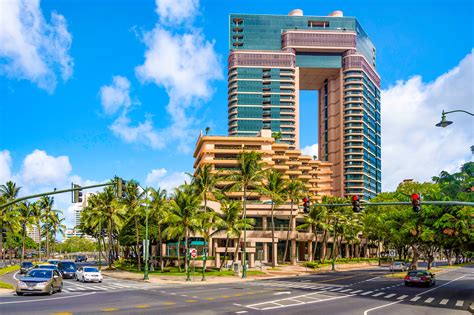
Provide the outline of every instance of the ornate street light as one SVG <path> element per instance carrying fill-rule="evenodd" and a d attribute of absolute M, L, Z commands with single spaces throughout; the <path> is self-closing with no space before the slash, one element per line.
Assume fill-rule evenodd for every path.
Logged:
<path fill-rule="evenodd" d="M 445 112 L 443 109 L 442 114 L 441 121 L 435 125 L 438 127 L 446 127 L 453 123 L 453 122 L 446 119 L 446 115 L 451 113 L 458 112 L 462 112 L 472 116 L 474 116 L 474 114 L 471 113 L 463 110 L 456 110 Z"/>

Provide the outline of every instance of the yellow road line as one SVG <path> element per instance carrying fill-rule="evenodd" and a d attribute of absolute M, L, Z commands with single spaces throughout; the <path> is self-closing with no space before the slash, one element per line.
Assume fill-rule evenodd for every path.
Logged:
<path fill-rule="evenodd" d="M 120 309 L 116 308 L 103 308 L 105 309 L 101 309 L 101 311 L 106 312 L 118 311 Z"/>
<path fill-rule="evenodd" d="M 204 298 L 207 300 L 214 300 L 216 298 L 210 297 L 208 298 Z"/>
<path fill-rule="evenodd" d="M 223 295 L 219 297 L 223 298 L 230 298 L 230 296 L 225 295 Z"/>
<path fill-rule="evenodd" d="M 199 300 L 186 300 L 186 302 L 190 303 L 194 303 L 198 301 Z"/>
<path fill-rule="evenodd" d="M 151 306 L 149 305 L 139 305 L 135 306 L 135 308 L 148 308 Z"/>
<path fill-rule="evenodd" d="M 52 315 L 74 315 L 72 314 L 74 313 L 70 312 L 64 311 L 66 312 L 57 312 L 49 313 Z"/>
<path fill-rule="evenodd" d="M 164 305 L 175 305 L 176 303 L 177 302 L 166 301 L 168 302 L 163 302 Z"/>
<path fill-rule="evenodd" d="M 242 296 L 243 294 L 238 293 L 240 294 L 234 294 L 233 296 L 239 297 L 237 296 Z"/>

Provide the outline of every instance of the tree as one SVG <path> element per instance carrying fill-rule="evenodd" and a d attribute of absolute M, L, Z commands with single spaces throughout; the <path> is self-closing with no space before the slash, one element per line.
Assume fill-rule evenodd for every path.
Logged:
<path fill-rule="evenodd" d="M 301 181 L 297 180 L 292 180 L 287 184 L 286 191 L 286 198 L 290 200 L 291 208 L 286 240 L 285 249 L 283 257 L 283 261 L 285 262 L 287 257 L 289 243 L 289 239 L 290 231 L 294 224 L 295 217 L 293 216 L 294 206 L 295 202 L 298 206 L 298 201 L 303 197 L 306 190 L 305 186 Z"/>
<path fill-rule="evenodd" d="M 162 245 L 163 237 L 162 228 L 166 221 L 168 213 L 168 203 L 166 199 L 167 195 L 167 191 L 159 188 L 157 189 L 150 188 L 151 202 L 151 212 L 150 216 L 156 224 L 157 229 L 156 233 L 156 237 L 160 254 L 160 269 L 162 273 L 164 269 L 164 262 L 163 258 L 164 254 L 162 251 Z"/>
<path fill-rule="evenodd" d="M 27 229 L 33 225 L 34 225 L 35 221 L 34 214 L 35 214 L 36 204 L 25 201 L 21 202 L 18 208 L 19 210 L 19 217 L 18 217 L 22 230 L 21 237 L 22 235 L 22 244 L 21 249 L 22 247 L 21 256 L 21 260 L 20 262 L 22 263 L 24 259 L 25 249 L 25 243 L 27 231 Z"/>
<path fill-rule="evenodd" d="M 252 193 L 253 191 L 257 191 L 264 174 L 262 158 L 261 154 L 252 150 L 251 152 L 240 152 L 237 158 L 238 162 L 237 170 L 225 177 L 230 181 L 234 183 L 229 186 L 229 191 L 241 191 L 243 194 L 241 199 L 243 211 L 243 220 L 246 221 L 246 206 L 248 193 Z M 246 262 L 245 252 L 243 259 L 244 270 L 243 277 L 246 277 L 246 270 L 245 266 Z M 244 225 L 244 245 L 246 248 L 246 228 Z"/>
<path fill-rule="evenodd" d="M 128 216 L 134 220 L 136 235 L 135 254 L 136 252 L 138 270 L 141 271 L 141 257 L 140 250 L 139 227 L 139 223 L 144 214 L 144 207 L 143 205 L 145 201 L 145 191 L 141 191 L 137 182 L 132 180 L 127 183 L 126 188 L 126 196 L 120 200 L 120 203 L 124 208 Z"/>
<path fill-rule="evenodd" d="M 4 242 L 3 235 L 2 231 L 6 228 L 8 234 L 8 222 L 12 222 L 11 220 L 15 218 L 14 211 L 14 205 L 9 206 L 0 210 L 0 251 L 2 258 L 3 263 L 4 261 Z M 15 183 L 11 181 L 7 181 L 5 185 L 0 185 L 0 194 L 5 200 L 5 202 L 9 202 L 17 198 L 17 197 L 21 188 L 22 187 L 18 187 Z"/>
<path fill-rule="evenodd" d="M 305 218 L 305 223 L 302 224 L 297 228 L 301 230 L 304 229 L 311 229 L 314 235 L 315 239 L 315 244 L 313 249 L 312 258 L 314 260 L 316 260 L 318 243 L 318 233 L 320 229 L 324 230 L 328 230 L 328 224 L 326 224 L 327 216 L 327 207 L 322 207 L 312 206 L 309 213 Z M 324 256 L 320 255 L 320 260 L 324 260 Z"/>
<path fill-rule="evenodd" d="M 184 238 L 185 244 L 185 269 L 188 270 L 189 266 L 189 247 L 188 240 L 191 234 L 194 234 L 199 228 L 199 220 L 200 218 L 198 212 L 201 202 L 199 197 L 193 190 L 190 184 L 185 184 L 175 190 L 170 205 L 169 214 L 167 220 L 168 225 L 166 233 L 169 237 L 178 237 L 178 254 L 179 252 L 179 244 L 182 238 Z M 187 280 L 190 280 L 189 273 Z"/>
<path fill-rule="evenodd" d="M 283 178 L 282 173 L 274 169 L 271 169 L 266 173 L 262 184 L 260 188 L 262 194 L 270 198 L 271 200 L 271 221 L 272 243 L 272 251 L 275 247 L 275 233 L 274 212 L 275 208 L 276 208 L 283 203 L 287 186 L 287 182 Z M 276 267 L 277 263 L 276 259 L 272 259 L 272 266 Z"/>
<path fill-rule="evenodd" d="M 60 211 L 53 209 L 54 203 L 54 197 L 44 196 L 40 198 L 38 206 L 42 209 L 42 227 L 43 235 L 45 235 L 46 243 L 45 242 L 46 248 L 46 257 L 50 257 L 51 234 L 55 229 L 58 224 L 60 224 L 59 217 Z"/>

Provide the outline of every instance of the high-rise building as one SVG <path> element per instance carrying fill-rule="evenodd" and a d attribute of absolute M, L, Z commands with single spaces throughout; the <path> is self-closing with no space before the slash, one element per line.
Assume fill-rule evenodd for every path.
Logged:
<path fill-rule="evenodd" d="M 36 225 L 32 225 L 27 227 L 27 236 L 34 240 L 35 243 L 39 243 L 41 239 L 40 234 L 40 232 L 37 226 Z"/>
<path fill-rule="evenodd" d="M 255 136 L 263 129 L 269 129 L 273 132 L 281 132 L 282 141 L 288 144 L 291 149 L 298 149 L 300 145 L 300 129 L 299 90 L 318 90 L 318 120 L 314 119 L 314 125 L 318 127 L 319 160 L 332 163 L 333 189 L 332 194 L 336 196 L 358 195 L 368 200 L 381 191 L 380 93 L 380 78 L 376 71 L 376 49 L 355 17 L 344 17 L 341 11 L 336 11 L 327 16 L 304 16 L 302 10 L 292 10 L 288 16 L 274 15 L 231 14 L 229 21 L 228 96 L 228 131 L 230 136 Z"/>

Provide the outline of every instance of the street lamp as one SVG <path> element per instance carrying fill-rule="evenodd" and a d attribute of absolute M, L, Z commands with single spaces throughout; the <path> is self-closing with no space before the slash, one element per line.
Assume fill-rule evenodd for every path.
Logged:
<path fill-rule="evenodd" d="M 148 226 L 148 219 L 149 205 L 148 192 L 148 188 L 144 189 L 140 186 L 140 187 L 146 194 L 145 206 L 146 205 L 145 211 L 146 217 L 146 228 L 145 232 L 146 232 L 144 244 L 144 276 L 143 280 L 149 280 L 148 270 L 149 242 L 148 237 L 149 239 Z"/>
<path fill-rule="evenodd" d="M 456 110 L 445 112 L 443 109 L 442 114 L 441 121 L 435 125 L 438 127 L 442 127 L 444 128 L 448 126 L 453 123 L 452 121 L 448 121 L 446 118 L 446 115 L 451 113 L 458 112 L 462 112 L 472 116 L 474 116 L 474 114 L 471 113 L 463 110 Z"/>

